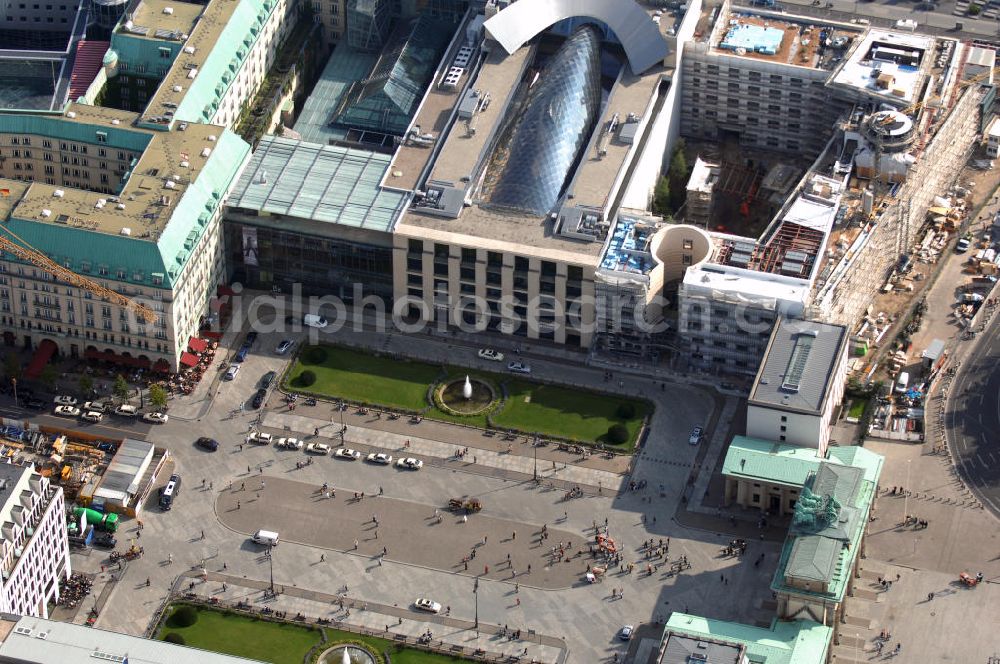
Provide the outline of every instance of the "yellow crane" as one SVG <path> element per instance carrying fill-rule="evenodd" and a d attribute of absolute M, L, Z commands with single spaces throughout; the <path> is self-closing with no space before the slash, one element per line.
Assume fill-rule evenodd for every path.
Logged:
<path fill-rule="evenodd" d="M 147 307 L 121 294 L 109 289 L 58 264 L 36 249 L 5 226 L 0 224 L 4 234 L 0 234 L 0 249 L 28 262 L 45 271 L 60 280 L 75 286 L 130 310 L 147 322 L 152 322 L 156 320 L 157 314 Z"/>

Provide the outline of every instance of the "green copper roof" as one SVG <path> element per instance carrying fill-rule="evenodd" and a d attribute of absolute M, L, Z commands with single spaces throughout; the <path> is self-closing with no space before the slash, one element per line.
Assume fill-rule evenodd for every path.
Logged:
<path fill-rule="evenodd" d="M 102 124 L 95 124 L 67 118 L 62 115 L 23 114 L 5 113 L 0 112 L 0 133 L 39 136 L 57 142 L 62 140 L 95 145 L 90 157 L 97 160 L 97 148 L 105 145 L 109 148 L 129 150 L 138 153 L 143 152 L 152 138 L 148 132 L 138 131 L 122 125 Z M 43 145 L 39 142 L 29 148 L 41 151 Z M 98 139 L 98 133 L 103 134 L 102 139 Z"/>
<path fill-rule="evenodd" d="M 815 473 L 824 459 L 818 456 L 816 449 L 735 435 L 727 452 L 723 468 L 723 475 L 792 486 L 803 486 L 811 473 Z M 828 449 L 827 463 L 854 466 L 862 469 L 864 481 L 876 482 L 882 466 L 883 457 L 858 446 L 833 446 Z"/>
<path fill-rule="evenodd" d="M 788 621 L 774 621 L 770 629 L 673 612 L 666 625 L 664 635 L 670 652 L 670 638 L 685 637 L 730 643 L 745 646 L 749 662 L 772 664 L 824 664 L 826 660 L 833 629 L 808 620 Z"/>
<path fill-rule="evenodd" d="M 278 4 L 272 0 L 225 0 L 239 3 L 223 28 L 209 55 L 203 63 L 196 78 L 189 83 L 189 88 L 174 114 L 174 121 L 208 122 L 214 114 L 214 110 L 206 114 L 206 107 L 215 107 L 236 79 L 236 74 L 251 50 L 269 16 Z"/>

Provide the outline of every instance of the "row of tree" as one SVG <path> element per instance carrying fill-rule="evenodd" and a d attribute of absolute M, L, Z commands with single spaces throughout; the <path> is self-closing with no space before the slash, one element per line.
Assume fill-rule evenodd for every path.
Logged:
<path fill-rule="evenodd" d="M 14 354 L 7 354 L 3 360 L 3 370 L 6 381 L 18 380 L 22 378 L 22 366 L 18 357 Z M 117 374 L 111 388 L 111 395 L 122 401 L 126 401 L 131 397 L 132 389 L 128 382 L 122 374 Z M 156 409 L 165 408 L 169 395 L 164 387 L 154 384 L 149 387 L 147 395 L 149 403 Z M 39 376 L 38 381 L 49 390 L 56 390 L 59 373 L 56 367 L 50 364 L 44 367 Z M 90 396 L 95 387 L 95 382 L 92 376 L 83 373 L 78 380 L 78 387 L 81 394 Z"/>
<path fill-rule="evenodd" d="M 686 186 L 691 173 L 686 161 L 685 152 L 686 145 L 683 139 L 679 139 L 672 155 L 667 172 L 659 179 L 655 187 L 651 206 L 653 213 L 664 218 L 673 217 L 683 206 L 686 200 Z"/>

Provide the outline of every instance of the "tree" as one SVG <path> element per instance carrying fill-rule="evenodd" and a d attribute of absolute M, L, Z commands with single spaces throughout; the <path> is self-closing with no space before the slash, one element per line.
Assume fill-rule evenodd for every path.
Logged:
<path fill-rule="evenodd" d="M 652 204 L 652 210 L 654 214 L 662 216 L 669 214 L 671 212 L 670 205 L 670 182 L 667 176 L 665 175 L 658 180 L 654 189 Z"/>
<path fill-rule="evenodd" d="M 40 380 L 45 387 L 51 390 L 55 388 L 57 377 L 58 379 L 58 372 L 51 364 L 47 364 L 43 368 L 39 376 Z"/>
<path fill-rule="evenodd" d="M 113 388 L 113 395 L 123 401 L 128 400 L 130 393 L 130 387 L 123 375 L 119 374 L 115 377 Z"/>
<path fill-rule="evenodd" d="M 174 632 L 170 632 L 165 636 L 163 640 L 167 642 L 179 645 L 185 645 L 186 643 L 185 639 L 180 633 Z"/>
<path fill-rule="evenodd" d="M 149 399 L 152 406 L 161 411 L 166 405 L 168 397 L 166 389 L 159 385 L 154 384 L 149 387 Z"/>
<path fill-rule="evenodd" d="M 316 380 L 316 375 L 313 371 L 309 370 L 304 370 L 298 377 L 295 382 L 298 385 L 302 387 L 308 387 L 314 384 Z"/>
<path fill-rule="evenodd" d="M 670 190 L 670 207 L 673 212 L 678 211 L 683 205 L 686 199 L 686 187 L 690 174 L 684 153 L 685 146 L 683 140 L 679 140 L 672 156 L 668 171 Z"/>
<path fill-rule="evenodd" d="M 21 364 L 17 356 L 13 354 L 7 354 L 4 359 L 4 372 L 7 378 L 16 380 L 21 378 Z"/>
<path fill-rule="evenodd" d="M 611 426 L 605 435 L 605 439 L 611 444 L 618 445 L 624 444 L 628 439 L 628 430 L 624 425 L 619 423 Z"/>
<path fill-rule="evenodd" d="M 621 402 L 616 409 L 616 415 L 618 419 L 625 420 L 629 420 L 634 418 L 636 414 L 636 409 L 634 403 L 628 402 Z"/>
<path fill-rule="evenodd" d="M 168 627 L 179 628 L 189 627 L 195 624 L 198 619 L 198 613 L 194 606 L 188 605 L 183 605 L 176 610 L 168 619 L 166 623 Z"/>
<path fill-rule="evenodd" d="M 976 16 L 980 14 L 982 10 L 982 6 L 974 3 L 969 5 L 968 10 L 967 8 L 968 15 L 972 16 Z"/>
<path fill-rule="evenodd" d="M 78 384 L 80 390 L 85 396 L 89 396 L 94 387 L 94 380 L 90 375 L 84 374 L 80 376 Z"/>

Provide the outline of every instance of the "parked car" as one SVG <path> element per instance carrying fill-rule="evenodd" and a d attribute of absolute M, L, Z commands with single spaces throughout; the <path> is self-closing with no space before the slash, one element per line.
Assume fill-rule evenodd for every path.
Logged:
<path fill-rule="evenodd" d="M 700 426 L 695 426 L 692 431 L 689 437 L 689 444 L 696 445 L 700 442 L 703 435 L 703 428 Z"/>
<path fill-rule="evenodd" d="M 278 448 L 295 450 L 302 449 L 303 445 L 303 441 L 296 438 L 288 437 L 282 437 L 284 438 L 279 438 L 276 444 Z"/>
<path fill-rule="evenodd" d="M 351 460 L 352 461 L 360 459 L 361 453 L 355 450 L 348 448 L 340 448 L 335 451 L 334 456 L 341 459 Z"/>
<path fill-rule="evenodd" d="M 971 239 L 967 234 L 959 239 L 954 250 L 958 253 L 962 253 L 966 252 L 969 248 L 971 244 Z"/>
<path fill-rule="evenodd" d="M 432 613 L 439 613 L 442 608 L 441 604 L 427 598 L 417 598 L 414 603 L 415 608 Z"/>
<path fill-rule="evenodd" d="M 159 424 L 165 424 L 168 420 L 168 415 L 164 413 L 160 412 L 147 412 L 142 415 L 142 420 L 148 423 Z"/>
<path fill-rule="evenodd" d="M 60 405 L 55 407 L 54 413 L 56 415 L 68 417 L 78 417 L 81 413 L 80 409 L 74 406 L 68 405 Z"/>
<path fill-rule="evenodd" d="M 275 371 L 270 371 L 265 373 L 260 380 L 260 386 L 262 389 L 266 389 L 270 387 L 277 375 Z"/>
<path fill-rule="evenodd" d="M 58 405 L 75 406 L 78 402 L 76 398 L 71 396 L 65 395 L 59 395 L 54 398 L 54 403 Z"/>
<path fill-rule="evenodd" d="M 271 444 L 273 440 L 273 436 L 269 433 L 265 432 L 260 432 L 254 431 L 249 434 L 246 439 L 247 442 L 252 443 L 267 445 Z"/>
<path fill-rule="evenodd" d="M 391 465 L 393 460 L 393 456 L 383 453 L 370 453 L 366 458 L 368 462 L 374 463 L 382 465 Z"/>
<path fill-rule="evenodd" d="M 230 381 L 234 380 L 239 372 L 241 365 L 239 364 L 231 364 L 227 369 L 224 375 L 224 380 Z"/>
<path fill-rule="evenodd" d="M 24 404 L 27 409 L 31 410 L 40 411 L 46 409 L 48 404 L 44 401 L 40 399 L 32 397 L 26 400 Z"/>
<path fill-rule="evenodd" d="M 325 455 L 329 454 L 331 449 L 330 445 L 322 443 L 311 443 L 306 446 L 306 452 L 312 454 Z"/>
<path fill-rule="evenodd" d="M 103 419 L 103 413 L 96 411 L 87 411 L 82 414 L 82 419 L 94 423 L 100 423 Z"/>
<path fill-rule="evenodd" d="M 100 401 L 87 401 L 83 406 L 82 411 L 90 411 L 104 413 L 108 411 L 110 407 L 110 405 Z"/>
<path fill-rule="evenodd" d="M 263 404 L 266 398 L 267 393 L 265 389 L 258 389 L 255 393 L 251 401 L 251 405 L 253 409 L 259 409 Z"/>
<path fill-rule="evenodd" d="M 255 342 L 259 334 L 255 331 L 251 331 L 247 334 L 244 346 L 252 346 Z"/>
<path fill-rule="evenodd" d="M 478 355 L 480 358 L 492 361 L 502 362 L 504 359 L 503 353 L 491 348 L 483 348 L 478 350 Z"/>
<path fill-rule="evenodd" d="M 217 451 L 219 447 L 219 443 L 214 439 L 207 437 L 200 437 L 195 441 L 196 446 L 200 447 L 205 450 L 213 452 Z"/>
<path fill-rule="evenodd" d="M 509 371 L 516 372 L 514 373 L 530 374 L 532 370 L 530 366 L 521 362 L 514 361 L 509 363 L 507 367 Z"/>
<path fill-rule="evenodd" d="M 633 634 L 635 626 L 628 624 L 621 627 L 619 631 L 618 636 L 620 640 L 626 641 L 630 640 Z"/>
<path fill-rule="evenodd" d="M 423 465 L 423 461 L 415 458 L 400 458 L 397 462 L 397 467 L 409 470 L 419 470 Z"/>
<path fill-rule="evenodd" d="M 248 345 L 244 344 L 239 350 L 235 356 L 233 360 L 234 363 L 242 363 L 246 358 L 248 354 L 250 349 Z"/>
<path fill-rule="evenodd" d="M 289 351 L 293 344 L 292 340 L 285 339 L 280 342 L 275 349 L 275 353 L 281 355 L 285 354 Z"/>
<path fill-rule="evenodd" d="M 137 407 L 133 405 L 129 404 L 121 404 L 113 410 L 115 415 L 126 417 L 134 417 L 138 415 L 139 411 Z"/>
<path fill-rule="evenodd" d="M 305 314 L 302 323 L 309 327 L 318 328 L 324 328 L 329 325 L 328 321 L 324 317 L 311 314 Z"/>

